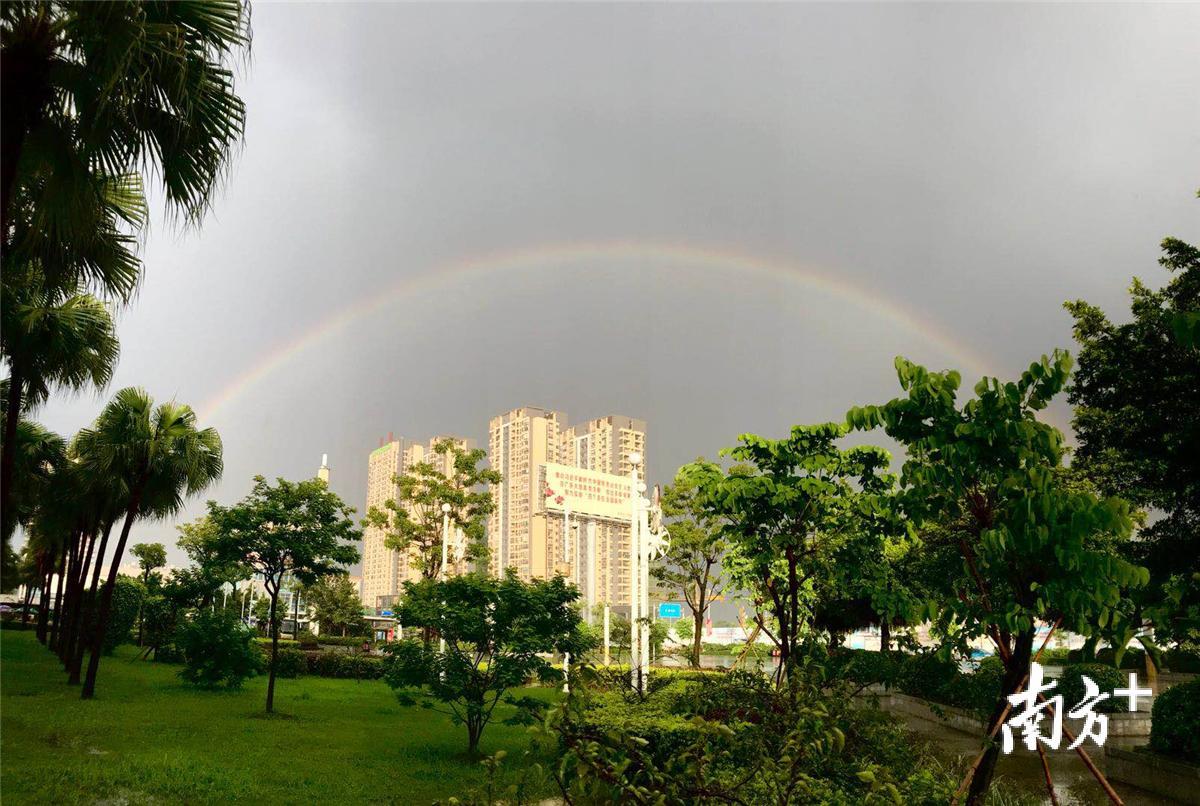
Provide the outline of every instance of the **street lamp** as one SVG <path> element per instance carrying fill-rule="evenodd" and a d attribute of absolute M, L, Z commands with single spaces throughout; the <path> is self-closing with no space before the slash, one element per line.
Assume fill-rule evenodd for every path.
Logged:
<path fill-rule="evenodd" d="M 443 521 L 441 553 L 441 564 L 440 568 L 439 581 L 444 583 L 446 578 L 448 553 L 449 531 L 449 526 L 451 506 L 449 503 L 443 503 L 441 509 L 443 516 Z M 444 656 L 445 650 L 445 639 L 442 635 L 439 645 L 441 654 Z"/>

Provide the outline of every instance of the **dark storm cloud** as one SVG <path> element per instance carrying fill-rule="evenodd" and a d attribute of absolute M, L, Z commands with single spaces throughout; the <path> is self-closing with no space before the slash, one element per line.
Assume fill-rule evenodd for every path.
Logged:
<path fill-rule="evenodd" d="M 1010 374 L 1050 348 L 1072 346 L 1062 300 L 1082 296 L 1120 314 L 1133 273 L 1157 284 L 1156 244 L 1164 234 L 1199 238 L 1200 10 L 1196 6 L 454 5 L 256 6 L 254 57 L 242 85 L 251 114 L 246 143 L 225 194 L 199 234 L 159 227 L 146 244 L 147 276 L 139 299 L 122 317 L 123 359 L 113 386 L 133 384 L 195 404 L 217 399 L 238 379 L 342 310 L 463 259 L 552 243 L 653 242 L 752 255 L 871 291 Z M 887 399 L 897 390 L 889 361 L 898 351 L 942 367 L 954 362 L 945 347 L 865 303 L 800 280 L 635 257 L 575 257 L 569 266 L 526 265 L 456 277 L 386 297 L 376 313 L 334 329 L 248 385 L 210 416 L 226 440 L 227 474 L 212 496 L 228 501 L 244 495 L 252 474 L 308 476 L 328 451 L 336 490 L 363 506 L 367 453 L 388 430 L 418 438 L 451 431 L 484 439 L 488 416 L 524 403 L 560 408 L 577 420 L 616 411 L 650 421 L 650 472 L 663 481 L 681 461 L 716 451 L 747 429 L 779 434 L 793 423 L 840 417 L 850 404 Z M 38 416 L 68 433 L 90 420 L 100 402 L 88 396 L 51 404 Z M 174 539 L 167 524 L 140 528 L 136 539 Z"/>

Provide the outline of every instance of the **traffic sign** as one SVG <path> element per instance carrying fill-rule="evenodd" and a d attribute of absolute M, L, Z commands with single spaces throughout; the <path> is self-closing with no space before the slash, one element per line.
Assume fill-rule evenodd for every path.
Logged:
<path fill-rule="evenodd" d="M 658 617 L 661 619 L 678 619 L 682 618 L 682 605 L 679 603 L 661 602 L 658 607 Z"/>

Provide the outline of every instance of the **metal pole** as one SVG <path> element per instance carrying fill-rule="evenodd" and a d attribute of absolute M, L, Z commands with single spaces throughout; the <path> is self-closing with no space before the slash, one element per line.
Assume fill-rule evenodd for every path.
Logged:
<path fill-rule="evenodd" d="M 441 508 L 443 513 L 443 523 L 441 553 L 441 564 L 440 568 L 439 581 L 444 582 L 446 578 L 448 553 L 449 525 L 449 515 L 451 508 L 448 503 L 444 503 Z M 441 636 L 439 644 L 440 651 L 444 656 L 446 644 L 444 636 Z"/>
<path fill-rule="evenodd" d="M 610 664 L 610 605 L 605 601 L 603 613 L 603 660 L 606 667 Z"/>
<path fill-rule="evenodd" d="M 593 623 L 596 600 L 596 553 L 595 548 L 596 524 L 594 519 L 589 519 L 586 528 L 586 554 L 588 570 L 586 592 L 587 622 L 589 626 Z"/>
<path fill-rule="evenodd" d="M 651 614 L 649 602 L 649 564 L 650 559 L 646 539 L 649 531 L 648 518 L 648 509 L 643 505 L 640 509 L 638 522 L 639 540 L 639 559 L 641 574 L 639 589 L 642 598 L 640 610 L 641 614 L 641 639 L 639 643 L 642 654 L 640 666 L 644 677 L 648 676 L 650 667 L 650 618 Z M 645 487 L 644 483 L 638 487 Z"/>
<path fill-rule="evenodd" d="M 641 456 L 634 452 L 629 457 L 631 463 L 630 478 L 631 513 L 630 522 L 630 675 L 631 687 L 640 692 L 641 686 L 639 639 L 640 630 L 638 625 L 640 598 L 639 588 L 640 578 L 640 552 L 639 513 L 638 466 Z"/>

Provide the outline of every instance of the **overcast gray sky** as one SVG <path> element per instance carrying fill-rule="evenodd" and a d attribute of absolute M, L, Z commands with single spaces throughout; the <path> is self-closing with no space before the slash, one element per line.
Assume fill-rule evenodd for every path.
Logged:
<path fill-rule="evenodd" d="M 890 363 L 897 352 L 933 366 L 1011 375 L 1052 347 L 1073 347 L 1064 299 L 1083 297 L 1123 316 L 1130 276 L 1161 284 L 1156 245 L 1165 234 L 1200 240 L 1200 5 L 255 5 L 253 55 L 240 84 L 250 112 L 245 146 L 203 230 L 180 232 L 160 221 L 145 243 L 146 275 L 138 300 L 121 315 L 122 360 L 109 393 L 52 401 L 36 416 L 66 434 L 88 423 L 112 389 L 135 384 L 194 405 L 225 439 L 225 478 L 182 517 L 198 515 L 207 496 L 229 503 L 247 493 L 252 475 L 309 477 L 327 451 L 335 490 L 363 509 L 367 454 L 389 430 L 413 438 L 458 432 L 485 442 L 488 417 L 523 403 L 558 408 L 576 421 L 615 412 L 647 419 L 651 480 L 666 481 L 680 463 L 731 444 L 743 430 L 779 436 L 795 423 L 840 419 L 850 405 L 887 400 L 899 391 Z M 139 526 L 134 541 L 175 540 L 171 523 Z"/>

